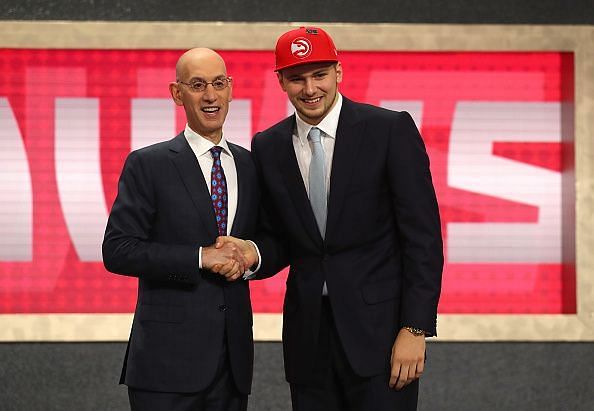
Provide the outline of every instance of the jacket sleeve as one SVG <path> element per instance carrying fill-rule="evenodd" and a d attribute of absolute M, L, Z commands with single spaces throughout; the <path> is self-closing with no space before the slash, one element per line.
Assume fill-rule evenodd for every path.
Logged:
<path fill-rule="evenodd" d="M 200 276 L 198 257 L 199 244 L 167 244 L 156 242 L 150 238 L 156 213 L 155 196 L 150 169 L 143 161 L 143 157 L 136 151 L 128 156 L 118 183 L 118 193 L 108 220 L 102 248 L 104 265 L 108 271 L 119 274 L 162 281 L 170 281 L 186 283 L 198 283 Z"/>
<path fill-rule="evenodd" d="M 424 330 L 432 335 L 436 335 L 437 308 L 440 294 L 443 263 L 443 249 L 439 211 L 429 166 L 429 159 L 422 139 L 410 115 L 405 112 L 397 113 L 392 123 L 388 154 L 389 179 L 399 238 L 403 251 L 403 259 L 404 287 L 402 293 L 401 326 L 410 326 Z"/>
<path fill-rule="evenodd" d="M 251 147 L 252 157 L 255 163 L 261 190 L 261 196 L 258 229 L 254 241 L 257 245 L 261 255 L 261 265 L 259 270 L 255 274 L 254 279 L 262 279 L 270 277 L 276 274 L 289 264 L 288 257 L 288 250 L 287 237 L 279 224 L 274 224 L 278 219 L 274 217 L 275 213 L 270 193 L 266 186 L 265 181 L 262 175 L 261 158 L 258 157 L 259 152 L 258 147 L 259 133 L 253 137 Z"/>

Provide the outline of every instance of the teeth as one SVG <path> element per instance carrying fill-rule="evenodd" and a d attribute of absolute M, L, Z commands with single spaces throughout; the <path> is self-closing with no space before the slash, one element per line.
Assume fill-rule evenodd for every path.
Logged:
<path fill-rule="evenodd" d="M 206 107 L 202 109 L 203 111 L 208 112 L 214 112 L 219 111 L 219 108 L 217 107 Z"/>
<path fill-rule="evenodd" d="M 321 97 L 317 97 L 319 98 L 309 99 L 305 99 L 303 100 L 307 103 L 316 103 L 320 101 L 321 99 Z"/>

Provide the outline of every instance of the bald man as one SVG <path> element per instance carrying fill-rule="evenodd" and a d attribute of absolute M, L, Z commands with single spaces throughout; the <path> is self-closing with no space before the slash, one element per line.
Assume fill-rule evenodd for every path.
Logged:
<path fill-rule="evenodd" d="M 232 80 L 220 55 L 209 49 L 198 48 L 186 51 L 176 65 L 176 81 L 169 83 L 169 89 L 174 102 L 185 109 L 187 123 L 185 130 L 172 139 L 129 153 L 119 181 L 118 194 L 110 214 L 103 244 L 104 265 L 109 271 L 138 278 L 138 299 L 120 383 L 128 385 L 131 410 L 245 410 L 251 386 L 253 357 L 252 314 L 247 281 L 227 282 L 224 277 L 210 271 L 214 266 L 230 275 L 244 272 L 246 262 L 234 245 L 217 250 L 212 246 L 218 236 L 227 234 L 249 239 L 256 227 L 258 192 L 255 169 L 248 151 L 225 140 L 222 129 L 232 97 Z"/>

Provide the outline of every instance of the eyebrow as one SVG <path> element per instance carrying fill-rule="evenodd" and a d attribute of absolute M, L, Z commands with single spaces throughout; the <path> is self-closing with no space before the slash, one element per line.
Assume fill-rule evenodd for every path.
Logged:
<path fill-rule="evenodd" d="M 206 82 L 209 81 L 201 77 L 193 77 L 188 81 L 201 81 Z M 220 79 L 224 79 L 228 77 L 227 76 L 223 74 L 217 75 L 219 76 L 214 77 L 212 81 Z"/>
<path fill-rule="evenodd" d="M 329 68 L 324 68 L 317 70 L 312 73 L 311 72 L 311 76 L 314 76 L 322 74 L 327 74 L 329 70 Z M 306 77 L 302 74 L 292 74 L 294 75 L 287 76 L 287 79 L 291 80 L 304 78 Z"/>

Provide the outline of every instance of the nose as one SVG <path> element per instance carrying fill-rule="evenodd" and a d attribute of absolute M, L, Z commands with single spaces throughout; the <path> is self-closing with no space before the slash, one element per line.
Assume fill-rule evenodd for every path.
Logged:
<path fill-rule="evenodd" d="M 315 88 L 314 82 L 312 78 L 306 78 L 305 81 L 304 90 L 305 94 L 309 96 L 314 95 L 316 91 L 316 86 Z"/>
<path fill-rule="evenodd" d="M 206 88 L 203 93 L 203 96 L 202 96 L 205 101 L 212 102 L 216 100 L 217 96 L 216 91 L 213 86 L 211 82 L 206 85 Z"/>

